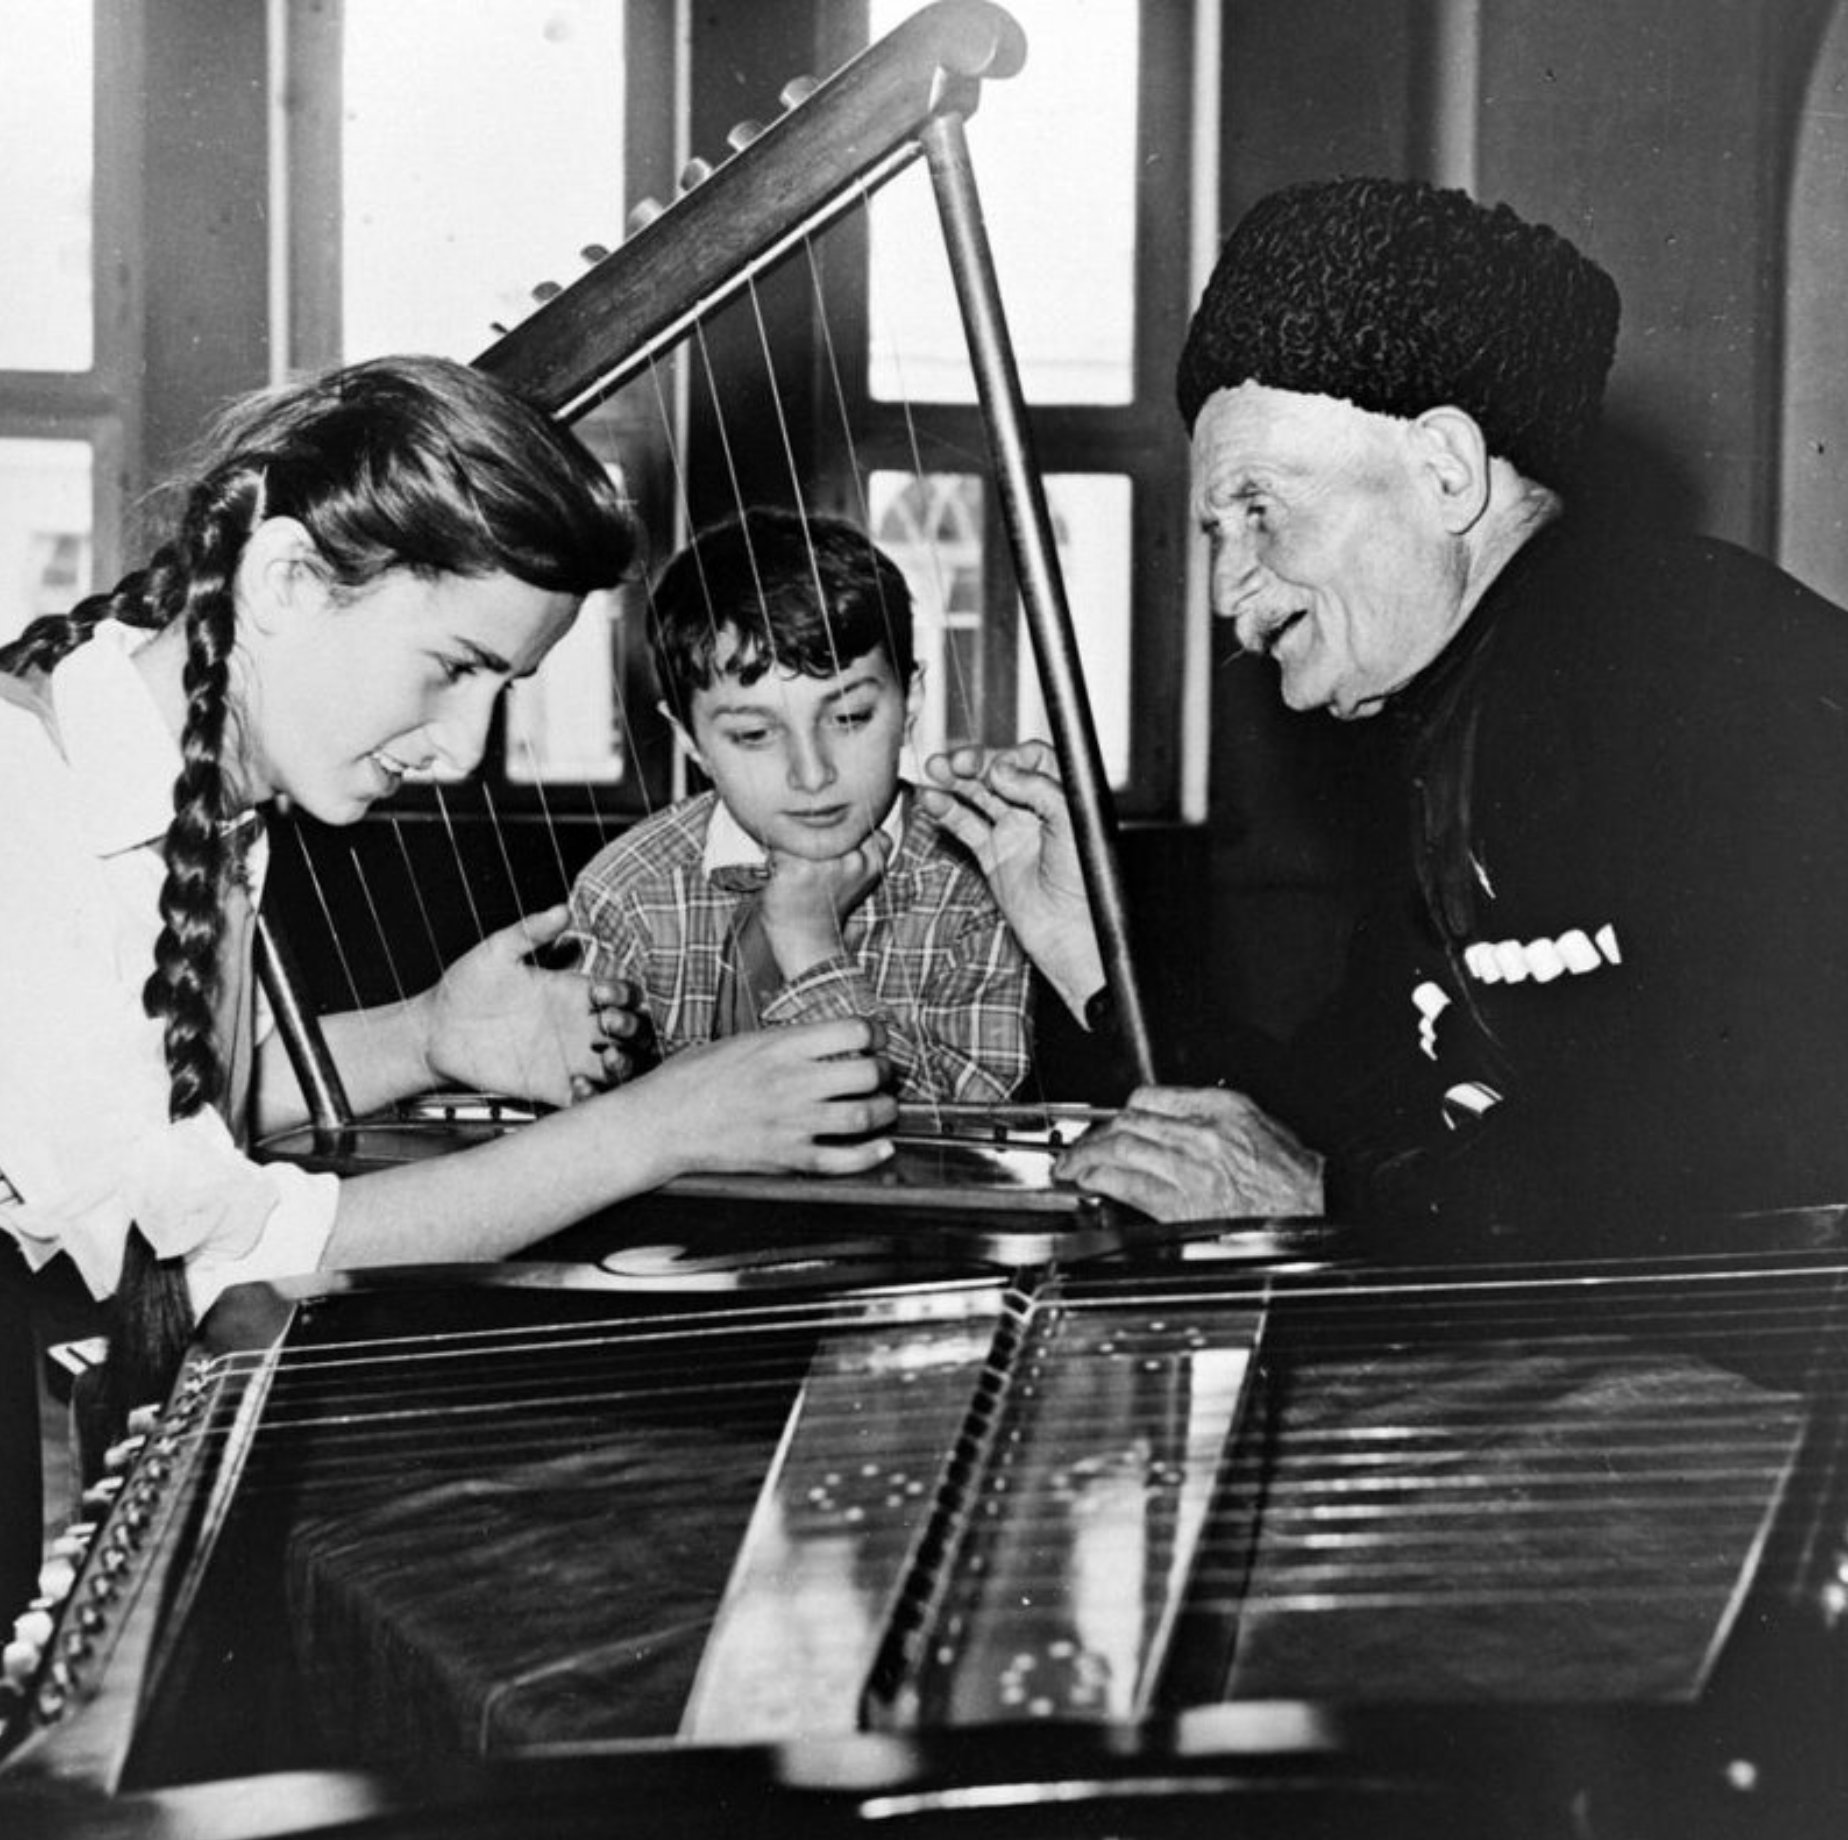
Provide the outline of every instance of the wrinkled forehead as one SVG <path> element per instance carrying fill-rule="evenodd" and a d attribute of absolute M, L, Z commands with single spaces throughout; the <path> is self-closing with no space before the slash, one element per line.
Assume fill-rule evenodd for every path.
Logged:
<path fill-rule="evenodd" d="M 1193 480 L 1196 505 L 1203 510 L 1260 486 L 1278 489 L 1376 462 L 1397 443 L 1406 422 L 1361 408 L 1342 398 L 1283 390 L 1249 381 L 1209 396 L 1196 422 L 1193 444 Z"/>

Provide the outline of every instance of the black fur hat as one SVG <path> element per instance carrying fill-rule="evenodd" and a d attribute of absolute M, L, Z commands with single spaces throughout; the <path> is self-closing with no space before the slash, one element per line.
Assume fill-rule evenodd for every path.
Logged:
<path fill-rule="evenodd" d="M 1230 233 L 1192 320 L 1176 373 L 1178 406 L 1190 431 L 1208 395 L 1249 380 L 1275 388 L 1344 399 L 1363 409 L 1408 419 L 1439 405 L 1459 406 L 1480 424 L 1490 450 L 1539 483 L 1559 488 L 1569 480 L 1597 423 L 1619 323 L 1619 294 L 1606 272 L 1547 226 L 1527 224 L 1504 205 L 1482 207 L 1465 193 L 1407 181 L 1366 178 L 1293 185 L 1259 200 Z"/>

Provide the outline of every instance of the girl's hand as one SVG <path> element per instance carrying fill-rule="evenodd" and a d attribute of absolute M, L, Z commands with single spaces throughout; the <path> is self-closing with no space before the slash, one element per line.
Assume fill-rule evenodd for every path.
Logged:
<path fill-rule="evenodd" d="M 877 1024 L 858 1017 L 744 1033 L 675 1055 L 623 1089 L 622 1099 L 635 1123 L 622 1128 L 643 1131 L 666 1165 L 660 1179 L 695 1172 L 851 1174 L 871 1169 L 891 1157 L 894 1147 L 877 1133 L 890 1127 L 898 1117 L 895 1099 L 879 1090 L 888 1078 Z"/>
<path fill-rule="evenodd" d="M 433 1084 L 449 1083 L 560 1106 L 634 1072 L 633 1052 L 644 1038 L 645 1022 L 637 1007 L 639 993 L 620 980 L 590 981 L 579 970 L 550 970 L 531 963 L 531 955 L 561 937 L 568 920 L 568 908 L 562 904 L 497 931 L 450 966 L 438 984 L 417 1001 L 423 1008 L 423 1053 Z"/>

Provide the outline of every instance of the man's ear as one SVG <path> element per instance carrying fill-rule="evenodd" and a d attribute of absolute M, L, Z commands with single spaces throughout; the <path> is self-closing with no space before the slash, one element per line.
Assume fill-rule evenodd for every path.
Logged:
<path fill-rule="evenodd" d="M 1474 418 L 1461 408 L 1445 405 L 1429 409 L 1414 419 L 1413 427 L 1425 476 L 1434 491 L 1440 519 L 1452 535 L 1463 535 L 1481 518 L 1489 503 L 1491 480 L 1490 457 L 1482 430 Z"/>
<path fill-rule="evenodd" d="M 264 518 L 246 540 L 236 568 L 239 616 L 266 634 L 311 606 L 317 609 L 325 604 L 326 592 L 318 551 L 304 525 L 291 517 Z"/>
<path fill-rule="evenodd" d="M 710 774 L 710 769 L 703 753 L 686 722 L 663 699 L 656 702 L 656 710 L 673 731 L 678 742 L 702 772 Z"/>
<path fill-rule="evenodd" d="M 924 665 L 918 664 L 913 667 L 905 694 L 905 716 L 904 733 L 909 737 L 924 709 Z"/>

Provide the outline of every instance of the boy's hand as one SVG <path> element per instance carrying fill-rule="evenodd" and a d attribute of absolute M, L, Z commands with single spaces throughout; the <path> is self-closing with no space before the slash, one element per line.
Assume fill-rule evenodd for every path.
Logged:
<path fill-rule="evenodd" d="M 876 829 L 854 848 L 837 857 L 813 860 L 774 851 L 769 854 L 770 877 L 760 897 L 760 912 L 765 934 L 785 980 L 840 952 L 842 923 L 883 878 L 891 853 L 891 839 Z"/>

